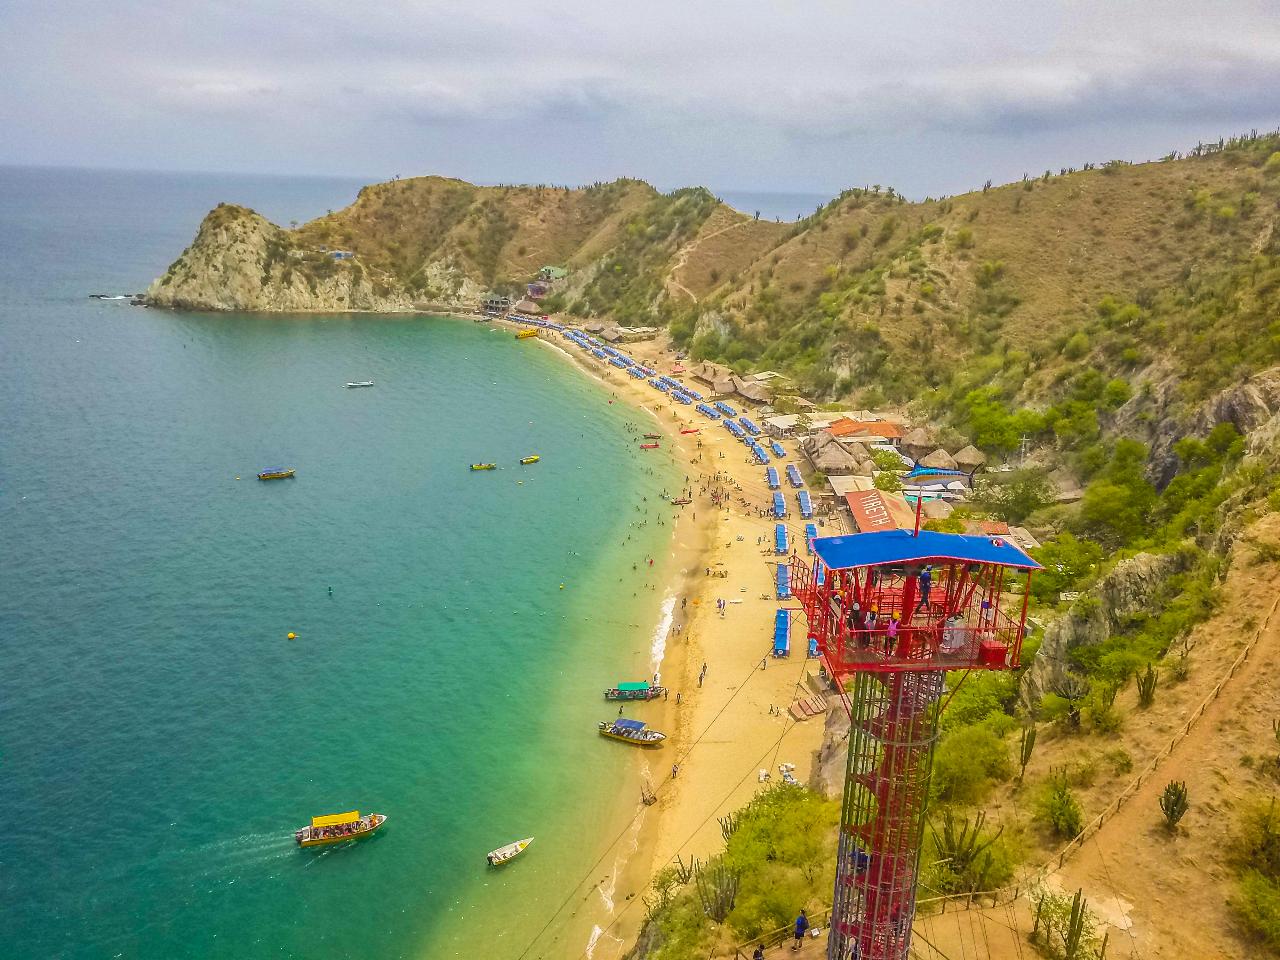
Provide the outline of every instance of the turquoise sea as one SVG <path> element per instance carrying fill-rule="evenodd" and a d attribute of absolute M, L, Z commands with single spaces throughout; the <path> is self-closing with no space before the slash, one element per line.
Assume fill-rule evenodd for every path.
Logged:
<path fill-rule="evenodd" d="M 349 203 L 356 182 L 0 169 L 0 809 L 0 958 L 516 958 L 569 891 L 588 872 L 636 801 L 634 756 L 594 734 L 604 685 L 647 672 L 661 594 L 644 588 L 644 555 L 666 551 L 670 529 L 646 512 L 675 476 L 640 456 L 624 427 L 647 423 L 548 349 L 471 322 L 422 317 L 269 317 L 164 313 L 86 298 L 90 292 L 137 292 L 169 264 L 216 201 L 244 202 L 282 223 Z M 368 841 L 318 853 L 296 849 L 290 833 L 312 815 L 354 809 L 389 814 L 386 830 Z M 538 838 L 530 854 L 498 874 L 485 870 L 485 851 L 528 834 Z M 296 467 L 297 479 L 262 484 L 253 474 L 276 465 Z M 501 470 L 470 474 L 474 460 L 496 460 Z M 375 389 L 344 390 L 350 379 L 374 379 Z M 523 469 L 515 460 L 532 452 L 544 460 Z"/>

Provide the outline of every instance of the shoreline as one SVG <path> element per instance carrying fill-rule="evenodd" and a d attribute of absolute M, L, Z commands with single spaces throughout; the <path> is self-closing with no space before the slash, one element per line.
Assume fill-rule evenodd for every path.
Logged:
<path fill-rule="evenodd" d="M 779 782 L 778 763 L 794 763 L 796 779 L 805 784 L 824 728 L 821 718 L 799 724 L 785 712 L 794 699 L 810 695 L 806 677 L 817 672 L 817 661 L 806 660 L 803 637 L 793 635 L 789 659 L 771 658 L 773 610 L 794 604 L 774 597 L 773 520 L 759 515 L 771 499 L 761 467 L 748 462 L 742 445 L 714 422 L 608 365 L 570 350 L 551 332 L 538 338 L 608 390 L 612 401 L 626 403 L 652 416 L 669 442 L 673 465 L 686 471 L 694 503 L 676 508 L 669 553 L 658 576 L 660 604 L 672 597 L 672 623 L 658 671 L 672 697 L 642 715 L 669 736 L 662 750 L 638 752 L 638 768 L 659 797 L 653 807 L 643 807 L 635 797 L 621 806 L 636 813 L 622 840 L 606 850 L 599 869 L 613 867 L 593 884 L 601 897 L 586 896 L 548 931 L 543 951 L 558 943 L 595 960 L 619 960 L 635 941 L 644 920 L 643 897 L 654 874 L 678 857 L 706 859 L 723 848 L 718 817 L 747 803 L 764 785 L 757 779 L 764 749 L 771 783 Z M 630 355 L 666 373 L 675 361 L 657 340 L 628 345 Z M 794 543 L 803 543 L 803 522 L 793 515 L 785 520 Z M 713 508 L 712 490 L 726 493 L 729 500 Z M 520 325 L 500 319 L 502 328 L 526 329 Z M 704 663 L 707 680 L 697 682 Z"/>

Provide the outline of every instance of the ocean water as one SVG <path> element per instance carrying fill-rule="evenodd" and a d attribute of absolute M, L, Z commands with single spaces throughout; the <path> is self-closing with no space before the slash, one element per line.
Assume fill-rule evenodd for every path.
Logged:
<path fill-rule="evenodd" d="M 647 672 L 662 593 L 648 588 L 645 556 L 666 549 L 670 527 L 657 523 L 656 494 L 676 481 L 665 461 L 642 458 L 624 430 L 646 422 L 547 349 L 467 321 L 395 317 L 268 317 L 166 313 L 88 299 L 89 292 L 139 291 L 188 243 L 204 211 L 221 199 L 249 204 L 282 223 L 349 203 L 359 184 L 343 181 L 121 174 L 0 168 L 0 802 L 8 821 L 0 835 L 0 958 L 516 957 L 633 811 L 634 757 L 594 734 L 602 686 Z M 300 852 L 290 835 L 312 815 L 355 808 L 389 814 L 385 831 L 359 844 Z M 538 838 L 529 854 L 499 873 L 485 870 L 485 851 L 529 834 Z M 262 483 L 253 474 L 276 465 L 296 467 L 297 479 Z M 468 463 L 495 460 L 501 470 L 470 474 Z M 349 379 L 375 379 L 374 389 L 344 390 Z M 516 458 L 536 451 L 543 462 L 520 468 Z"/>

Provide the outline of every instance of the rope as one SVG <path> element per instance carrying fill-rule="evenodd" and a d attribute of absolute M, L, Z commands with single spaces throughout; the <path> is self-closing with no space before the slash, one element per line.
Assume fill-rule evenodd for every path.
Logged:
<path fill-rule="evenodd" d="M 1133 931 L 1133 924 L 1131 919 L 1124 907 L 1123 902 L 1119 896 L 1113 883 L 1103 850 L 1096 838 L 1096 833 L 1092 838 L 1099 856 L 1099 860 L 1102 865 L 1107 884 L 1126 925 L 1125 929 L 1131 943 L 1131 956 L 1136 956 L 1141 960 L 1141 952 L 1138 948 L 1136 936 Z"/>

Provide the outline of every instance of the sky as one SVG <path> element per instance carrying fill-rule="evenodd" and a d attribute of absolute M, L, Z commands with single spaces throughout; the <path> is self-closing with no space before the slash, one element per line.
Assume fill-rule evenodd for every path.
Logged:
<path fill-rule="evenodd" d="M 1280 0 L 998 0 L 945 2 L 829 0 L 595 0 L 437 0 L 360 2 L 251 0 L 3 0 L 0 9 L 4 54 L 0 77 L 0 164 L 352 176 L 369 179 L 438 173 L 481 183 L 585 183 L 632 175 L 666 189 L 695 184 L 720 189 L 830 193 L 865 184 L 892 185 L 911 198 L 943 195 L 1089 161 L 1152 159 L 1221 136 L 1280 126 Z"/>

